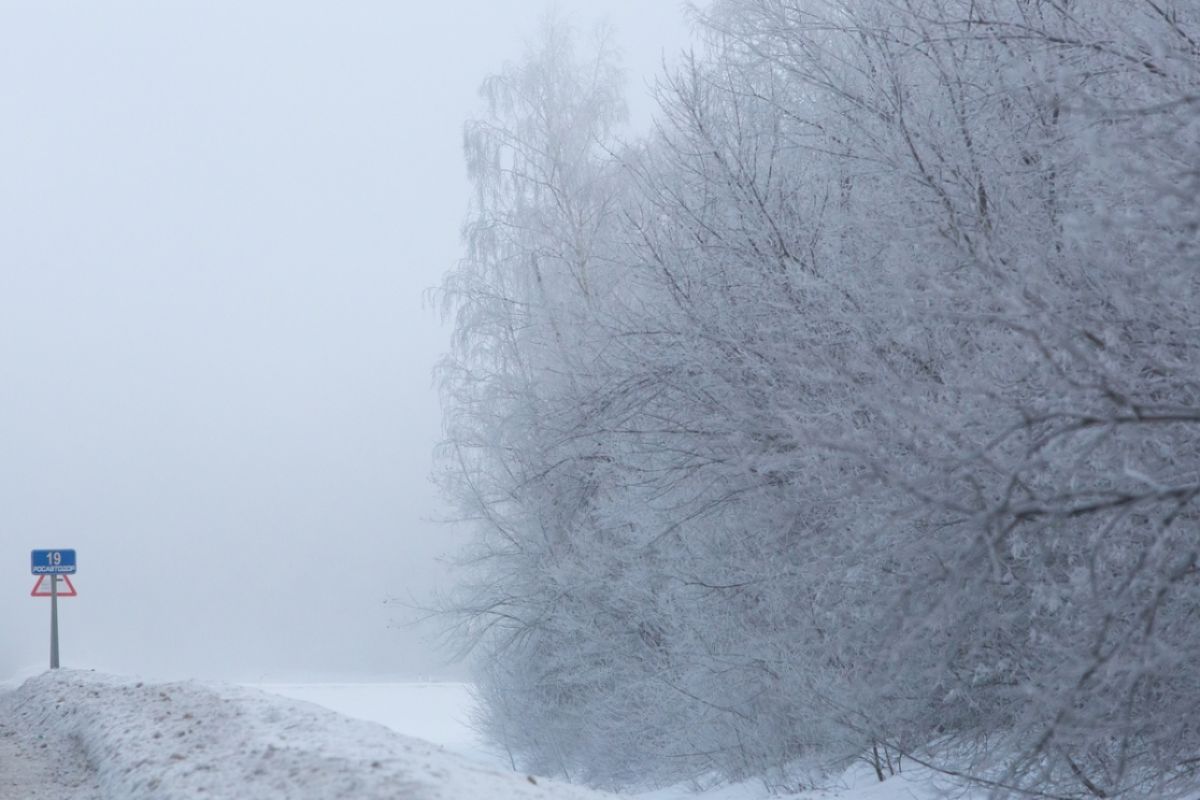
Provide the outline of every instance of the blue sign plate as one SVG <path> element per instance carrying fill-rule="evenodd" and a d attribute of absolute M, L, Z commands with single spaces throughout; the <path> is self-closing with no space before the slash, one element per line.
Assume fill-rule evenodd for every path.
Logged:
<path fill-rule="evenodd" d="M 33 550 L 31 556 L 31 572 L 36 575 L 53 574 L 76 574 L 76 551 L 72 549 L 62 549 L 60 550 Z"/>

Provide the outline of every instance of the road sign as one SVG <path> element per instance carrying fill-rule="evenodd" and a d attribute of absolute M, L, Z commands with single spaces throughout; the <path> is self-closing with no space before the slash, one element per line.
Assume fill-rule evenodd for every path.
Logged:
<path fill-rule="evenodd" d="M 31 572 L 36 575 L 55 574 L 76 574 L 76 551 L 72 549 L 61 549 L 59 550 L 33 550 L 31 554 Z"/>
<path fill-rule="evenodd" d="M 41 576 L 30 595 L 37 597 L 49 596 L 51 600 L 50 669 L 58 669 L 60 664 L 59 651 L 58 600 L 60 596 L 76 596 L 77 594 L 67 575 L 76 573 L 76 551 L 72 549 L 31 550 L 31 573 Z M 60 590 L 60 574 L 62 578 L 64 592 Z"/>
<path fill-rule="evenodd" d="M 32 597 L 51 597 L 56 594 L 58 598 L 67 597 L 74 597 L 78 594 L 69 577 L 65 575 L 43 575 L 39 576 L 37 581 L 31 593 Z M 56 593 L 52 588 L 51 580 L 57 582 Z"/>

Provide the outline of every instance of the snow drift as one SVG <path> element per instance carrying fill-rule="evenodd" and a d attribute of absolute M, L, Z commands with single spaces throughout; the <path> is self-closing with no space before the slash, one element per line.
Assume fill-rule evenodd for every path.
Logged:
<path fill-rule="evenodd" d="M 427 742 L 397 734 L 378 724 L 350 719 L 313 705 L 239 687 L 193 682 L 151 683 L 93 673 L 65 670 L 32 678 L 10 694 L 0 696 L 0 712 L 13 728 L 50 740 L 77 742 L 96 775 L 102 797 L 123 800 L 180 800 L 240 798 L 303 800 L 321 798 L 456 800 L 463 798 L 596 800 L 605 796 L 588 790 L 489 770 Z"/>

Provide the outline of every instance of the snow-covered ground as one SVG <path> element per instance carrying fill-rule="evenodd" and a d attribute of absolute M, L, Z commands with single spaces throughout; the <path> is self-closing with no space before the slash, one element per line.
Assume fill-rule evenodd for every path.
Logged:
<path fill-rule="evenodd" d="M 468 683 L 301 683 L 257 684 L 259 688 L 292 698 L 315 703 L 349 716 L 382 724 L 400 733 L 429 741 L 481 764 L 500 770 L 512 770 L 507 755 L 490 747 L 477 736 L 470 724 L 474 704 Z M 949 797 L 971 800 L 972 796 L 942 782 L 933 781 L 927 772 L 918 769 L 880 783 L 869 768 L 852 770 L 828 788 L 803 792 L 792 796 L 792 800 L 927 800 Z M 764 800 L 774 798 L 759 781 L 721 787 L 701 792 L 687 786 L 677 786 L 636 795 L 637 800 Z"/>
<path fill-rule="evenodd" d="M 194 682 L 155 683 L 70 669 L 36 676 L 0 693 L 0 800 L 333 800 L 337 798 L 407 800 L 528 800 L 551 798 L 594 800 L 613 796 L 514 772 L 506 755 L 488 748 L 469 727 L 473 703 L 468 685 L 453 683 L 276 684 L 253 687 Z M 795 800 L 921 800 L 964 795 L 951 787 L 935 785 L 919 773 L 907 773 L 880 784 L 868 770 L 854 770 L 838 786 L 795 794 Z M 637 800 L 764 800 L 770 796 L 760 783 L 749 783 L 696 793 L 684 785 L 636 795 Z"/>
<path fill-rule="evenodd" d="M 0 695 L 0 737 L 6 741 L 0 755 L 0 800 L 28 800 L 43 796 L 66 800 L 353 800 L 467 800 L 472 798 L 503 800 L 599 800 L 602 795 L 584 789 L 490 769 L 437 745 L 397 733 L 381 725 L 351 718 L 320 707 L 247 688 L 190 682 L 153 683 L 64 669 L 31 679 L 15 690 Z M 71 772 L 60 781 L 54 774 L 60 767 Z M 19 763 L 25 775 L 12 773 Z"/>
<path fill-rule="evenodd" d="M 425 740 L 495 769 L 511 771 L 511 761 L 484 742 L 471 726 L 471 716 L 475 705 L 469 684 L 449 682 L 416 682 L 408 683 L 378 682 L 374 683 L 293 683 L 251 684 L 252 687 L 294 699 L 313 703 L 357 719 L 379 723 L 401 734 Z"/>

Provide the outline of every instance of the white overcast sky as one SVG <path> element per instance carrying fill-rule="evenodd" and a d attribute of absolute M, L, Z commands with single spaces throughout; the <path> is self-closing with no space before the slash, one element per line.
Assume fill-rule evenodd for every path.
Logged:
<path fill-rule="evenodd" d="M 438 559 L 460 546 L 453 529 L 429 520 L 447 514 L 428 478 L 441 420 L 430 373 L 449 336 L 422 296 L 460 256 L 459 233 L 469 193 L 461 157 L 461 123 L 481 108 L 476 89 L 485 75 L 517 56 L 547 5 L 515 0 L 366 1 L 0 2 L 0 678 L 46 665 L 49 601 L 30 598 L 29 549 L 73 546 L 79 553 L 78 598 L 61 601 L 63 665 L 154 675 L 265 679 L 436 674 L 446 670 L 417 630 L 389 628 L 386 596 L 424 596 L 448 578 Z M 625 51 L 635 114 L 646 118 L 646 86 L 662 61 L 687 45 L 689 25 L 678 0 L 570 0 L 557 6 L 584 24 L 606 15 Z"/>

